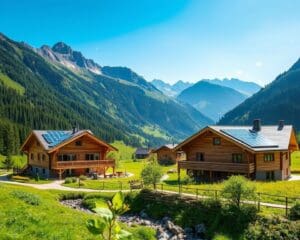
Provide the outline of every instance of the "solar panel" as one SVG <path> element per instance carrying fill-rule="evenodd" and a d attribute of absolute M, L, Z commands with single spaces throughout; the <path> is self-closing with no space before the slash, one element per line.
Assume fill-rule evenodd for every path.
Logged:
<path fill-rule="evenodd" d="M 48 132 L 42 135 L 45 140 L 49 145 L 49 147 L 52 147 L 57 145 L 63 141 L 70 137 L 71 133 L 67 132 L 59 131 L 46 131 Z"/>
<path fill-rule="evenodd" d="M 253 148 L 263 148 L 274 147 L 278 147 L 278 145 L 271 140 L 263 136 L 260 132 L 256 132 L 246 129 L 221 129 L 222 132 L 240 141 Z"/>

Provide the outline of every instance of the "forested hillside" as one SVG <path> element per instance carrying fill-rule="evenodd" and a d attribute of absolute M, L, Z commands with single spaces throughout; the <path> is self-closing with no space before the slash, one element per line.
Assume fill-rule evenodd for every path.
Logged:
<path fill-rule="evenodd" d="M 3 35 L 0 36 L 0 153 L 5 154 L 17 152 L 20 144 L 31 129 L 70 129 L 75 122 L 82 128 L 89 128 L 98 136 L 110 142 L 114 140 L 122 140 L 126 143 L 137 146 L 144 144 L 158 145 L 169 140 L 169 138 L 181 139 L 194 132 L 204 125 L 209 124 L 210 120 L 194 109 L 167 98 L 154 87 L 150 89 L 135 82 L 131 82 L 127 79 L 118 79 L 101 74 L 97 74 L 84 68 L 73 70 L 60 63 L 54 61 L 27 45 L 10 40 Z M 159 136 L 153 134 L 154 130 L 160 132 Z"/>
<path fill-rule="evenodd" d="M 271 83 L 224 116 L 218 124 L 250 124 L 254 118 L 261 118 L 264 124 L 276 124 L 281 119 L 285 120 L 286 123 L 294 125 L 299 131 L 300 127 L 300 105 L 298 104 L 300 96 L 300 60 L 298 60 L 289 70 L 281 74 Z"/>

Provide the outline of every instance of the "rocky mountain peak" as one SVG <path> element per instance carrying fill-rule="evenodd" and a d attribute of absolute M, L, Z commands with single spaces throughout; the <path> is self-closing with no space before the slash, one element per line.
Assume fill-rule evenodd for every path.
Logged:
<path fill-rule="evenodd" d="M 55 44 L 54 44 L 52 48 L 53 51 L 61 54 L 72 54 L 73 52 L 72 48 L 63 42 L 59 42 Z"/>

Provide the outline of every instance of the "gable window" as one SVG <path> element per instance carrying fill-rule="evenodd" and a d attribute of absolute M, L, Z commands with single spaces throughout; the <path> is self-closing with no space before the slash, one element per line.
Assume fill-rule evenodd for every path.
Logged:
<path fill-rule="evenodd" d="M 42 154 L 42 160 L 45 161 L 46 159 L 46 158 L 45 154 Z"/>
<path fill-rule="evenodd" d="M 232 162 L 235 163 L 242 163 L 243 159 L 243 154 L 239 153 L 236 153 L 232 154 Z"/>
<path fill-rule="evenodd" d="M 85 157 L 86 160 L 99 160 L 99 154 L 97 153 L 93 153 L 91 154 L 86 154 Z"/>
<path fill-rule="evenodd" d="M 268 154 L 264 154 L 264 161 L 266 162 L 270 162 L 274 161 L 275 157 L 274 159 L 274 153 L 266 153 Z"/>
<path fill-rule="evenodd" d="M 82 146 L 82 141 L 76 141 L 75 144 L 77 146 Z"/>
<path fill-rule="evenodd" d="M 214 137 L 213 140 L 213 145 L 220 145 L 221 143 L 221 138 L 217 137 Z"/>
<path fill-rule="evenodd" d="M 34 154 L 32 152 L 30 156 L 31 160 L 34 160 Z"/>
<path fill-rule="evenodd" d="M 204 161 L 204 153 L 200 152 L 197 152 L 196 155 L 196 161 Z"/>

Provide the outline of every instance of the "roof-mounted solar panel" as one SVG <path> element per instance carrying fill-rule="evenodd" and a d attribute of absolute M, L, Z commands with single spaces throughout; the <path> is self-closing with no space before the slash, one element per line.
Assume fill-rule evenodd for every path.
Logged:
<path fill-rule="evenodd" d="M 48 144 L 49 147 L 53 147 L 59 144 L 71 136 L 71 134 L 70 132 L 58 131 L 48 131 L 44 134 L 42 134 L 43 137 Z"/>
<path fill-rule="evenodd" d="M 262 135 L 260 132 L 257 132 L 246 129 L 221 129 L 220 131 L 249 146 L 253 148 L 267 148 L 278 147 L 278 145 L 271 140 Z"/>

